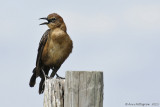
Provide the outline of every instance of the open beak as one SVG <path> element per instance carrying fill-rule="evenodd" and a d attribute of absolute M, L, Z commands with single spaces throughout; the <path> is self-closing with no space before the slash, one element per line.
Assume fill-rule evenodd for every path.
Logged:
<path fill-rule="evenodd" d="M 44 23 L 39 24 L 41 25 L 45 25 L 50 23 L 48 22 L 44 22 Z M 45 17 L 43 18 L 39 18 L 42 19 L 47 20 L 47 21 L 49 20 Z"/>

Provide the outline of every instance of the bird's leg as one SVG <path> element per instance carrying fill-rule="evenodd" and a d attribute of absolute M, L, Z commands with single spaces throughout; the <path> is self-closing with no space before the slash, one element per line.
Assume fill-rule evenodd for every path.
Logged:
<path fill-rule="evenodd" d="M 50 76 L 50 78 L 53 78 L 54 77 L 56 73 L 56 69 L 54 68 L 52 68 L 52 72 Z"/>
<path fill-rule="evenodd" d="M 57 72 L 60 67 L 61 66 L 57 66 L 52 69 L 53 70 L 50 76 L 50 77 L 54 77 L 56 74 L 56 78 L 59 79 L 66 79 L 62 77 L 60 77 L 57 73 Z"/>
<path fill-rule="evenodd" d="M 48 80 L 49 76 L 45 74 L 44 70 L 42 68 L 42 72 L 44 76 L 44 78 L 47 78 Z"/>
<path fill-rule="evenodd" d="M 64 77 L 60 77 L 56 72 L 56 79 L 66 79 Z"/>

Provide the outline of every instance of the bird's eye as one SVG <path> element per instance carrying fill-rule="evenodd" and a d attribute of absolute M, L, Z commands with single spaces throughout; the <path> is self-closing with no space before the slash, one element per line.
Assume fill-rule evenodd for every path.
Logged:
<path fill-rule="evenodd" d="M 54 23 L 56 20 L 56 18 L 50 18 L 52 19 L 48 19 L 49 24 L 50 22 Z"/>
<path fill-rule="evenodd" d="M 52 18 L 52 21 L 55 21 L 56 19 L 57 18 Z"/>

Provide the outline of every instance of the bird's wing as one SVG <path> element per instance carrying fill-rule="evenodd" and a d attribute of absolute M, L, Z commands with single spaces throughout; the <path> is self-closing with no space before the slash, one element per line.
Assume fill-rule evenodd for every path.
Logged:
<path fill-rule="evenodd" d="M 48 29 L 43 35 L 39 43 L 38 51 L 36 63 L 36 67 L 38 67 L 38 68 L 42 65 L 41 58 L 42 53 L 45 45 L 48 38 L 48 36 L 50 29 Z"/>

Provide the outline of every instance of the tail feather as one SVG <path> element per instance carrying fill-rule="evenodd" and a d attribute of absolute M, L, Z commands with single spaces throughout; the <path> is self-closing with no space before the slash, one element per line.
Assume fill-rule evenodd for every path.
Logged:
<path fill-rule="evenodd" d="M 43 71 L 44 71 L 45 75 L 43 74 L 42 69 L 41 67 L 41 69 L 39 68 L 38 70 L 38 67 L 35 67 L 33 70 L 33 75 L 31 76 L 30 83 L 29 82 L 30 87 L 34 87 L 35 83 L 36 83 L 36 79 L 38 76 L 42 79 L 41 80 L 39 84 L 39 94 L 42 94 L 44 91 L 45 87 L 44 80 L 45 82 L 45 77 L 47 74 L 47 77 L 50 69 L 49 67 L 43 67 Z"/>
<path fill-rule="evenodd" d="M 45 79 L 42 78 L 40 83 L 39 84 L 39 94 L 42 94 L 44 91 L 45 87 L 44 83 Z"/>
<path fill-rule="evenodd" d="M 31 78 L 29 83 L 30 87 L 34 87 L 34 86 L 36 82 L 36 68 L 33 69 L 33 74 Z"/>
<path fill-rule="evenodd" d="M 39 94 L 42 94 L 44 92 L 45 86 L 45 82 L 44 84 L 45 80 L 45 76 L 48 76 L 48 75 L 50 68 L 49 67 L 45 67 L 44 66 L 43 71 L 41 69 L 40 74 L 41 75 L 39 75 L 41 79 L 40 83 L 39 84 Z M 43 74 L 43 72 L 44 72 L 44 73 Z M 45 72 L 45 75 L 44 74 Z"/>

